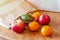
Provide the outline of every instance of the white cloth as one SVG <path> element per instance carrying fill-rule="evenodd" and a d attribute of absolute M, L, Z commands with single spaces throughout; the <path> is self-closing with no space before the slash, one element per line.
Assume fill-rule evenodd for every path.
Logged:
<path fill-rule="evenodd" d="M 26 0 L 31 3 L 39 9 L 43 10 L 52 11 L 60 12 L 60 0 Z"/>

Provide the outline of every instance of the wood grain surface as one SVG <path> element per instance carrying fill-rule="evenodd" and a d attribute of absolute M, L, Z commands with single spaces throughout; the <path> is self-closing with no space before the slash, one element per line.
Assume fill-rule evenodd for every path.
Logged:
<path fill-rule="evenodd" d="M 24 32 L 18 34 L 18 33 L 13 32 L 11 29 L 5 29 L 4 27 L 0 26 L 0 38 L 3 38 L 4 39 L 4 38 L 8 40 L 60 40 L 60 13 L 57 12 L 40 11 L 42 14 L 46 14 L 49 15 L 51 19 L 51 21 L 50 21 L 49 25 L 52 27 L 53 30 L 52 36 L 49 37 L 44 37 L 40 34 L 40 30 L 36 32 L 31 32 L 31 31 L 29 31 L 28 29 L 25 29 L 25 31 Z M 20 12 L 21 14 L 29 11 L 32 11 L 32 9 L 34 9 L 34 7 L 28 6 L 29 4 L 25 5 L 25 3 L 23 2 L 24 4 L 22 5 L 22 4 L 19 4 L 18 6 L 21 6 L 21 8 L 20 7 L 16 9 L 17 11 L 16 12 L 19 13 Z M 0 13 L 4 13 L 7 12 L 7 15 L 8 13 L 12 13 L 11 10 L 9 10 L 9 8 L 11 9 L 11 8 L 14 8 L 14 9 L 17 7 L 13 6 L 13 4 L 16 5 L 14 4 L 15 2 L 14 3 L 12 2 L 10 5 L 8 3 L 9 7 L 7 5 L 6 6 L 2 8 L 3 12 L 0 11 Z M 13 10 L 13 13 L 15 13 L 15 11 Z M 21 8 L 22 8 L 23 10 L 21 10 Z M 12 4 L 12 6 L 10 6 Z M 24 12 L 22 12 L 22 11 L 24 11 Z M 5 16 L 3 16 L 4 18 Z M 16 1 L 18 3 L 19 1 L 18 2 Z M 27 6 L 28 6 L 28 9 Z M 18 10 L 18 9 L 20 9 Z M 13 4 L 12 3 L 13 3 Z M 21 5 L 22 5 L 22 6 Z M 25 6 L 24 5 L 25 5 Z M 6 11 L 7 10 L 7 11 Z M 20 10 L 20 11 L 19 11 Z M 21 11 L 21 12 L 20 12 Z M 21 12 L 22 12 L 22 13 Z M 1 40 L 1 39 L 0 39 Z"/>
<path fill-rule="evenodd" d="M 40 33 L 40 31 L 34 32 L 32 32 L 26 29 L 23 33 L 20 33 L 18 34 L 14 32 L 10 29 L 9 30 L 2 27 L 0 27 L 0 35 L 1 35 L 6 38 L 13 40 L 60 40 L 60 13 L 54 12 L 41 11 L 40 11 L 42 14 L 46 14 L 50 16 L 51 20 L 50 24 L 49 24 L 52 28 L 53 29 L 53 33 L 52 36 L 48 37 L 43 37 Z"/>

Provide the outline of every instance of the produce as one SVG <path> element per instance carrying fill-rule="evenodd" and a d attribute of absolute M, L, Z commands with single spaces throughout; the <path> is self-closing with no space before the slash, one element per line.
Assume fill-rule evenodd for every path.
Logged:
<path fill-rule="evenodd" d="M 27 23 L 28 23 L 34 20 L 34 18 L 29 14 L 25 14 L 21 16 L 21 19 L 25 21 Z"/>
<path fill-rule="evenodd" d="M 46 25 L 44 26 L 43 26 L 41 30 L 41 34 L 44 36 L 51 36 L 52 34 L 52 28 L 50 26 Z"/>
<path fill-rule="evenodd" d="M 39 18 L 39 23 L 43 25 L 45 25 L 49 24 L 50 20 L 50 17 L 47 15 L 41 15 Z"/>
<path fill-rule="evenodd" d="M 25 22 L 19 19 L 15 20 L 14 24 L 13 22 L 11 28 L 14 32 L 19 33 L 23 31 L 25 27 Z"/>
<path fill-rule="evenodd" d="M 41 14 L 40 11 L 35 11 L 32 13 L 32 17 L 33 16 L 35 21 L 38 21 Z"/>
<path fill-rule="evenodd" d="M 40 26 L 38 22 L 32 21 L 34 22 L 29 23 L 29 30 L 34 31 L 35 31 L 39 30 Z"/>

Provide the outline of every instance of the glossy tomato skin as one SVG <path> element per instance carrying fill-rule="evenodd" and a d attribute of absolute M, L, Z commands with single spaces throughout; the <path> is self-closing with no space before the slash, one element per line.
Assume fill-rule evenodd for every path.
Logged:
<path fill-rule="evenodd" d="M 51 36 L 52 34 L 52 28 L 50 26 L 46 25 L 44 26 L 43 26 L 41 30 L 41 34 L 44 36 Z"/>
<path fill-rule="evenodd" d="M 38 22 L 32 21 L 34 22 L 30 22 L 29 25 L 29 30 L 31 31 L 35 31 L 39 30 L 40 26 Z"/>
<path fill-rule="evenodd" d="M 39 23 L 43 25 L 45 25 L 49 24 L 50 20 L 50 17 L 47 15 L 41 15 L 39 18 Z"/>
<path fill-rule="evenodd" d="M 11 28 L 14 32 L 19 33 L 23 32 L 25 28 L 25 22 L 21 21 L 20 23 L 13 23 L 11 27 Z"/>
<path fill-rule="evenodd" d="M 41 14 L 41 12 L 39 11 L 34 11 L 32 14 L 33 18 L 34 16 L 34 21 L 37 21 L 37 23 Z"/>

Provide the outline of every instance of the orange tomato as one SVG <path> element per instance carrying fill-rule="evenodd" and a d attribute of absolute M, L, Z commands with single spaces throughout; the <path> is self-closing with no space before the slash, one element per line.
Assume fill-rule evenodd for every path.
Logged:
<path fill-rule="evenodd" d="M 34 11 L 32 15 L 35 19 L 33 20 L 37 21 L 39 18 L 41 14 L 40 11 L 35 11 L 35 13 Z"/>
<path fill-rule="evenodd" d="M 34 31 L 35 31 L 39 30 L 40 26 L 38 22 L 32 21 L 34 22 L 29 23 L 29 30 Z"/>
<path fill-rule="evenodd" d="M 43 26 L 41 30 L 41 34 L 44 36 L 51 36 L 52 32 L 52 28 L 49 26 Z"/>

